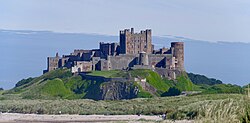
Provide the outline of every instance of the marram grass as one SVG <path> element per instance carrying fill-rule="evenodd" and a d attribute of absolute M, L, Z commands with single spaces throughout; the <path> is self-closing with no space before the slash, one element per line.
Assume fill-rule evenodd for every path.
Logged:
<path fill-rule="evenodd" d="M 51 114 L 58 114 L 60 111 L 64 114 L 86 114 L 84 115 L 93 114 L 118 115 L 133 114 L 159 115 L 163 113 L 167 113 L 168 119 L 178 120 L 185 119 L 190 120 L 194 120 L 198 123 L 230 123 L 249 122 L 249 105 L 250 99 L 244 95 L 238 94 L 210 94 L 208 95 L 185 96 L 171 97 L 141 98 L 134 99 L 130 100 L 110 101 L 95 101 L 86 99 L 68 100 L 64 99 L 52 100 L 42 100 L 14 99 L 13 98 L 0 100 L 0 112 L 21 113 L 28 113 Z"/>

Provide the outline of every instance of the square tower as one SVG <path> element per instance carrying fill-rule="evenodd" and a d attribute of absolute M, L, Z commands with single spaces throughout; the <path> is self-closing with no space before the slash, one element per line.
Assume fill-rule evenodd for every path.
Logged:
<path fill-rule="evenodd" d="M 134 33 L 134 29 L 132 28 L 131 27 L 131 32 L 129 29 L 125 29 L 121 31 L 120 32 L 120 53 L 123 54 L 138 54 L 142 52 L 144 52 L 148 54 L 151 54 L 153 50 L 152 39 L 152 34 L 151 29 L 148 29 L 140 31 L 140 33 Z"/>

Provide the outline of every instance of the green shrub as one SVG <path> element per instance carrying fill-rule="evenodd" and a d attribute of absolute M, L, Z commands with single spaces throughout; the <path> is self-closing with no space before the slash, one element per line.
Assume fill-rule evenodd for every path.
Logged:
<path fill-rule="evenodd" d="M 203 89 L 203 93 L 207 94 L 211 94 L 226 93 L 235 93 L 242 94 L 244 92 L 242 88 L 240 86 L 228 84 L 216 84 L 218 85 L 207 86 L 201 86 L 201 88 L 203 87 L 204 91 Z"/>
<path fill-rule="evenodd" d="M 178 88 L 174 87 L 170 87 L 168 91 L 167 91 L 160 95 L 163 97 L 166 96 L 176 96 L 181 94 L 181 92 Z"/>
<path fill-rule="evenodd" d="M 195 74 L 191 73 L 187 73 L 187 74 L 191 81 L 195 84 L 205 84 L 209 85 L 222 84 L 222 82 L 223 81 L 219 80 L 213 78 L 209 78 L 203 75 Z"/>
<path fill-rule="evenodd" d="M 32 81 L 33 80 L 35 79 L 31 77 L 28 77 L 30 78 L 20 80 L 20 82 L 19 80 L 15 86 L 16 87 L 18 87 L 26 84 Z"/>

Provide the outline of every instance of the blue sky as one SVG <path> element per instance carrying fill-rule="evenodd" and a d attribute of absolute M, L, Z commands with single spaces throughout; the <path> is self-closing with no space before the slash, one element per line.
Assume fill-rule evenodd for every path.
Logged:
<path fill-rule="evenodd" d="M 117 35 L 119 29 L 135 27 L 136 31 L 140 29 L 149 28 L 153 29 L 153 35 L 171 35 L 182 36 L 197 39 L 211 41 L 247 42 L 250 43 L 250 6 L 250 0 L 168 0 L 0 0 L 0 29 L 27 30 L 46 30 L 58 32 L 96 33 L 111 35 Z"/>

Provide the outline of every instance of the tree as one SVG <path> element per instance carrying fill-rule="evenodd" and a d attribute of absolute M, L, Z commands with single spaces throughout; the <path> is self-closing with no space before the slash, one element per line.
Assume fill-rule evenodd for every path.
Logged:
<path fill-rule="evenodd" d="M 196 74 L 190 73 L 188 73 L 188 76 L 193 83 L 196 84 L 200 84 L 213 85 L 218 84 L 222 84 L 224 83 L 220 80 L 215 79 L 213 78 L 209 78 L 203 75 Z"/>
<path fill-rule="evenodd" d="M 16 87 L 18 87 L 28 83 L 32 81 L 34 78 L 30 77 L 29 78 L 20 80 L 20 82 L 19 80 L 15 86 Z"/>

